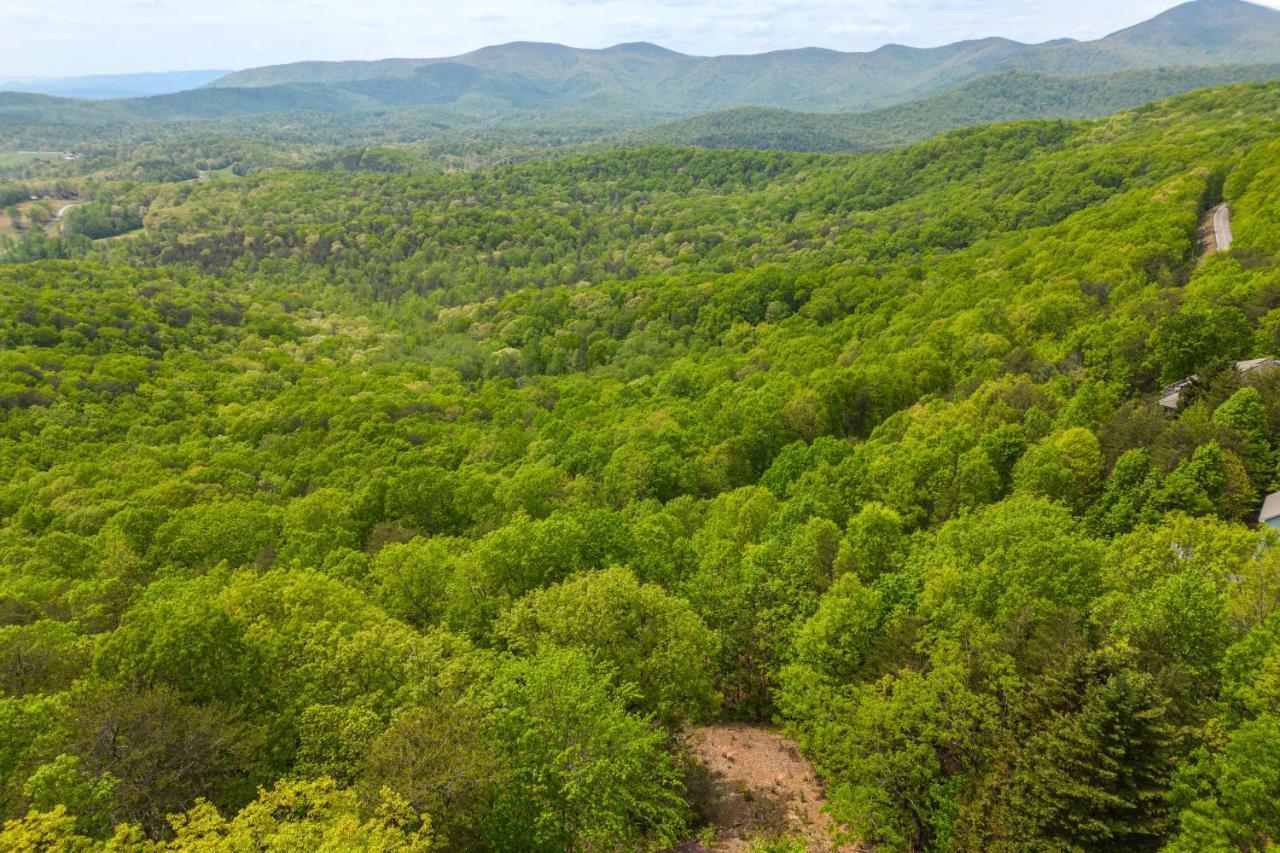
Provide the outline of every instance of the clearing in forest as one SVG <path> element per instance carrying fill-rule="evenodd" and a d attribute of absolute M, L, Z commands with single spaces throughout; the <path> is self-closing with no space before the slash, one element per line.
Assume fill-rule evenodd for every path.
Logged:
<path fill-rule="evenodd" d="M 804 841 L 809 851 L 825 853 L 836 850 L 832 840 L 832 821 L 822 810 L 824 803 L 823 787 L 812 766 L 800 753 L 794 742 L 775 730 L 744 724 L 725 723 L 697 729 L 690 738 L 690 746 L 699 767 L 690 784 L 691 798 L 703 821 L 715 830 L 714 840 L 709 848 L 696 843 L 681 849 L 686 853 L 709 850 L 713 853 L 738 853 L 749 849 L 752 843 L 780 837 Z"/>

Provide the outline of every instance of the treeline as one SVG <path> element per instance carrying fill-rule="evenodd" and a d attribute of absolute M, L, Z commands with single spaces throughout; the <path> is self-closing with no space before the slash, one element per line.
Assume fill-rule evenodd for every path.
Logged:
<path fill-rule="evenodd" d="M 140 209 L 107 202 L 94 202 L 78 206 L 67 214 L 66 231 L 71 234 L 82 235 L 91 239 L 99 239 L 118 235 L 141 228 L 143 223 Z"/>

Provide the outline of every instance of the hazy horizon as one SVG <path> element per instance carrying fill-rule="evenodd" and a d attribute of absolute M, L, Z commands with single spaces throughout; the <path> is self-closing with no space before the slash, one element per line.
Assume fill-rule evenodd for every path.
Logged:
<path fill-rule="evenodd" d="M 359 8 L 332 0 L 285 0 L 266 7 L 246 0 L 227 0 L 215 11 L 191 0 L 67 0 L 54 9 L 40 9 L 12 0 L 0 0 L 0 16 L 10 28 L 10 48 L 0 60 L 0 82 L 18 79 L 174 72 L 198 69 L 237 69 L 302 61 L 370 60 L 394 57 L 453 56 L 486 46 L 516 41 L 551 42 L 598 49 L 625 42 L 649 41 L 680 52 L 698 55 L 751 54 L 790 48 L 822 47 L 845 51 L 871 50 L 892 42 L 926 48 L 968 39 L 996 36 L 1032 43 L 1058 38 L 1095 39 L 1148 19 L 1177 4 L 1162 0 L 1080 0 L 1076 3 L 955 0 L 872 0 L 852 9 L 837 0 L 576 0 L 530 0 L 517 9 L 496 0 L 459 4 L 432 2 L 411 5 L 393 0 L 369 0 Z M 1258 4 L 1280 8 L 1280 0 Z"/>

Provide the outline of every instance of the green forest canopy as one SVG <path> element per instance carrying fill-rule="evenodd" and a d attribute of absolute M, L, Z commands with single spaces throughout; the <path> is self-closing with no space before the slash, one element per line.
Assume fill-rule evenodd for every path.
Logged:
<path fill-rule="evenodd" d="M 1198 92 L 1097 122 L 1023 122 L 958 131 L 896 152 L 854 156 L 650 148 L 600 151 L 461 173 L 386 173 L 347 163 L 176 183 L 144 174 L 99 182 L 64 234 L 36 230 L 7 248 L 0 278 L 0 796 L 4 849 L 380 849 L 623 850 L 667 847 L 694 836 L 679 733 L 716 717 L 781 722 L 819 767 L 841 832 L 883 850 L 1262 849 L 1280 834 L 1280 554 L 1274 533 L 1248 525 L 1277 479 L 1280 373 L 1237 374 L 1232 360 L 1280 354 L 1280 85 L 1246 85 Z M 1231 252 L 1203 256 L 1197 228 L 1205 210 L 1225 198 L 1237 238 Z M 1196 374 L 1173 415 L 1153 405 L 1160 384 Z"/>

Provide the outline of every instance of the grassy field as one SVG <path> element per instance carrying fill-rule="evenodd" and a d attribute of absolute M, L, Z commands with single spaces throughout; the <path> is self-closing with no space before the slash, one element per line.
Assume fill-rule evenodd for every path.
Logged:
<path fill-rule="evenodd" d="M 18 166 L 37 161 L 53 162 L 62 161 L 64 157 L 63 152 L 38 152 L 0 151 L 0 168 Z"/>

